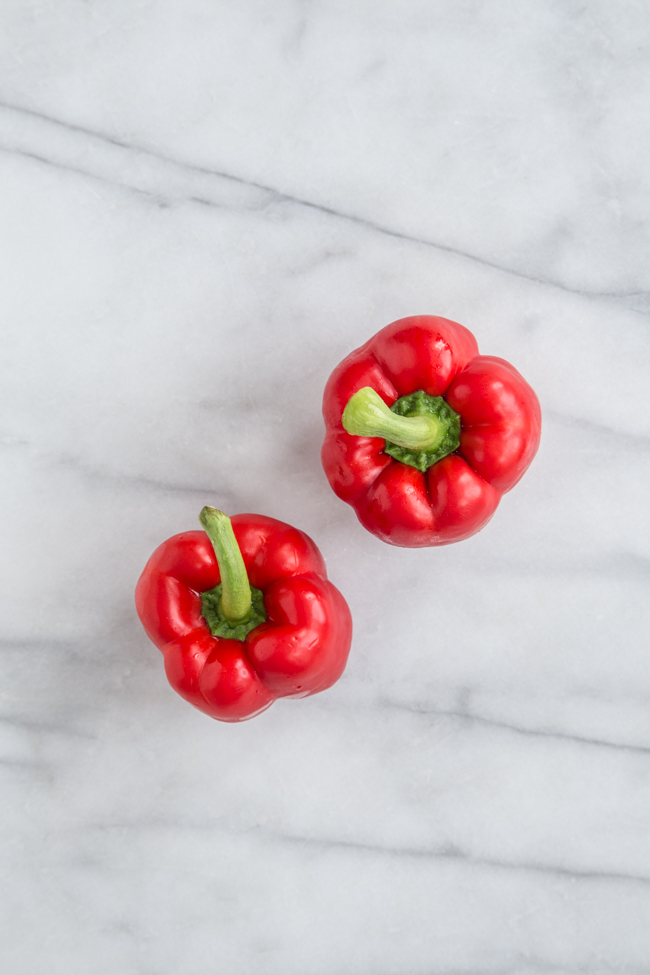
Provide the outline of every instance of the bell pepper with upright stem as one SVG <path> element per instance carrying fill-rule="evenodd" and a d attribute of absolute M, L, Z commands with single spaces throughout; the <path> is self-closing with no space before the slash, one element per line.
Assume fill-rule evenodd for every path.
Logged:
<path fill-rule="evenodd" d="M 200 520 L 205 531 L 188 531 L 168 539 L 152 554 L 136 586 L 136 609 L 147 634 L 163 653 L 167 676 L 173 688 L 191 704 L 217 720 L 236 722 L 254 716 L 269 707 L 277 697 L 304 697 L 328 688 L 342 675 L 350 649 L 352 625 L 349 609 L 342 595 L 327 579 L 325 564 L 318 549 L 306 534 L 280 521 L 260 515 L 240 514 L 231 518 L 208 505 L 201 510 Z"/>
<path fill-rule="evenodd" d="M 535 393 L 515 368 L 503 359 L 480 355 L 473 333 L 456 322 L 432 316 L 417 316 L 396 321 L 382 330 L 340 363 L 326 384 L 323 403 L 326 435 L 322 450 L 322 464 L 334 492 L 353 507 L 362 525 L 382 540 L 398 546 L 417 547 L 447 544 L 465 539 L 481 529 L 492 516 L 503 494 L 514 486 L 528 468 L 539 446 L 542 413 Z"/>

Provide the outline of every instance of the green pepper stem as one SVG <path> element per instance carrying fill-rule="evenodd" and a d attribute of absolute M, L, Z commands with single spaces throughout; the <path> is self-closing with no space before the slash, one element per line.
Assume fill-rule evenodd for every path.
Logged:
<path fill-rule="evenodd" d="M 445 427 L 437 417 L 431 414 L 412 416 L 399 416 L 390 410 L 375 390 L 370 387 L 363 387 L 350 398 L 343 412 L 342 421 L 345 430 L 352 435 L 371 437 L 379 437 L 403 447 L 415 450 L 434 450 L 445 437 Z"/>
<path fill-rule="evenodd" d="M 251 590 L 242 555 L 234 534 L 230 518 L 224 512 L 206 505 L 200 512 L 199 519 L 213 546 L 220 572 L 222 588 L 221 610 L 228 623 L 235 624 L 245 622 L 251 614 Z"/>

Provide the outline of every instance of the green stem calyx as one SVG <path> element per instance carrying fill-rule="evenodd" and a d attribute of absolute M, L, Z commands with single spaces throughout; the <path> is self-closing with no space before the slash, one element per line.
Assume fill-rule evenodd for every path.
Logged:
<path fill-rule="evenodd" d="M 202 613 L 213 635 L 226 638 L 243 640 L 250 631 L 266 619 L 262 592 L 250 586 L 244 562 L 229 518 L 225 513 L 206 505 L 200 512 L 199 520 L 212 544 L 220 571 L 221 581 L 216 587 L 201 594 Z"/>
<path fill-rule="evenodd" d="M 345 429 L 349 434 L 370 437 L 381 437 L 386 441 L 385 452 L 396 459 L 423 472 L 435 463 L 458 448 L 460 440 L 460 417 L 446 402 L 443 397 L 434 397 L 420 390 L 400 398 L 389 408 L 373 388 L 364 386 L 352 396 L 343 411 L 342 422 Z"/>

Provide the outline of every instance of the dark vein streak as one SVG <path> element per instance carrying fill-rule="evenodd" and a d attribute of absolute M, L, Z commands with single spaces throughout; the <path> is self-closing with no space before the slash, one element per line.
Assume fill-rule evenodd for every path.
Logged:
<path fill-rule="evenodd" d="M 647 448 L 650 444 L 650 436 L 642 434 L 629 433 L 602 423 L 579 417 L 561 413 L 557 411 L 545 409 L 544 414 L 545 420 L 553 420 L 563 426 L 608 437 L 624 447 Z"/>
<path fill-rule="evenodd" d="M 96 740 L 96 736 L 85 733 L 72 728 L 49 722 L 31 720 L 27 718 L 13 715 L 4 714 L 0 714 L 0 724 L 4 724 L 38 734 L 58 734 L 69 737 L 91 740 Z"/>
<path fill-rule="evenodd" d="M 450 844 L 436 848 L 406 847 L 384 845 L 351 840 L 304 836 L 254 826 L 243 830 L 233 830 L 226 827 L 218 820 L 211 819 L 207 821 L 183 822 L 176 820 L 118 821 L 89 823 L 87 828 L 109 832 L 118 830 L 139 831 L 149 830 L 176 831 L 180 829 L 214 834 L 218 832 L 233 839 L 269 841 L 322 852 L 338 851 L 365 854 L 390 858 L 401 858 L 424 861 L 440 861 L 516 873 L 531 873 L 577 880 L 627 882 L 650 886 L 650 876 L 641 873 L 565 867 L 560 865 L 536 862 L 499 860 L 469 854 Z"/>
<path fill-rule="evenodd" d="M 165 481 L 147 477 L 122 473 L 101 472 L 81 464 L 70 465 L 84 474 L 100 482 L 122 484 L 130 486 L 140 486 L 156 492 L 196 495 L 204 497 L 214 497 L 217 492 L 222 496 L 230 496 L 229 492 L 223 488 L 207 487 L 199 485 L 188 485 Z"/>
<path fill-rule="evenodd" d="M 269 833 L 265 831 L 264 835 L 273 836 L 277 839 L 288 844 L 328 851 L 333 850 L 352 851 L 387 857 L 400 857 L 419 860 L 440 860 L 511 872 L 535 873 L 544 875 L 565 877 L 572 880 L 589 880 L 623 882 L 650 885 L 650 876 L 616 871 L 580 869 L 533 862 L 512 862 L 473 856 L 454 848 L 445 848 L 435 849 L 385 846 L 346 840 L 334 840 L 306 837 L 281 833 Z"/>
<path fill-rule="evenodd" d="M 8 758 L 4 758 L 0 757 L 0 767 L 4 767 L 9 769 L 28 770 L 43 769 L 48 768 L 48 764 L 46 762 L 39 760 L 28 760 Z"/>
<path fill-rule="evenodd" d="M 112 186 L 116 186 L 126 190 L 132 192 L 145 196 L 151 199 L 159 199 L 158 194 L 154 194 L 146 190 L 85 170 L 81 168 L 51 160 L 32 152 L 20 149 L 16 149 L 8 150 L 0 146 L 0 150 L 21 157 L 31 159 L 60 170 L 77 174 L 106 184 Z"/>
<path fill-rule="evenodd" d="M 650 754 L 650 746 L 613 742 L 609 740 L 593 738 L 549 729 L 529 728 L 469 713 L 449 710 L 432 709 L 391 701 L 381 701 L 381 707 L 408 712 L 418 716 L 449 718 L 468 723 L 472 723 L 507 731 L 524 736 L 552 739 L 583 745 L 645 755 Z"/>
<path fill-rule="evenodd" d="M 4 639 L 0 636 L 0 651 L 4 650 L 9 651 L 24 651 L 36 652 L 45 650 L 68 651 L 77 652 L 87 644 L 80 642 L 66 641 L 55 639 L 49 639 L 45 638 L 41 639 L 28 638 L 24 639 L 16 638 L 8 638 Z"/>
<path fill-rule="evenodd" d="M 209 487 L 201 485 L 172 482 L 130 473 L 106 471 L 97 468 L 72 455 L 56 461 L 56 466 L 68 470 L 79 472 L 87 478 L 101 484 L 112 484 L 144 487 L 157 492 L 196 495 L 204 497 L 214 497 L 216 492 L 222 497 L 230 497 L 232 493 L 229 489 L 222 486 L 213 485 Z"/>
<path fill-rule="evenodd" d="M 647 297 L 647 292 L 626 290 L 600 292 L 570 287 L 558 281 L 533 275 L 520 270 L 498 264 L 483 257 L 455 247 L 387 227 L 362 217 L 329 207 L 304 198 L 281 191 L 271 186 L 222 171 L 206 168 L 177 159 L 107 135 L 101 132 L 64 122 L 34 110 L 0 102 L 0 108 L 31 116 L 68 130 L 92 137 L 115 146 L 149 156 L 163 162 L 177 166 L 187 171 L 219 178 L 267 193 L 276 202 L 294 204 L 366 228 L 386 236 L 427 247 L 465 259 L 477 264 L 521 279 L 583 297 L 590 298 L 612 298 L 617 299 Z M 22 155 L 88 176 L 95 175 L 84 170 L 61 164 L 57 164 L 36 155 L 25 152 L 17 152 Z M 143 190 L 101 177 L 96 178 L 152 197 L 156 195 Z M 215 206 L 213 202 L 203 198 L 193 198 L 195 202 Z M 635 309 L 629 309 L 636 313 L 647 317 L 648 313 Z"/>

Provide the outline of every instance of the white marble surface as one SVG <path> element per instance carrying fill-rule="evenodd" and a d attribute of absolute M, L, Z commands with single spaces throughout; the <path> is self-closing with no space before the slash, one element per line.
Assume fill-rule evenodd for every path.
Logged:
<path fill-rule="evenodd" d="M 634 2 L 307 0 L 232 3 L 203 0 L 5 0 L 0 7 L 2 601 L 0 706 L 2 801 L 1 971 L 10 975 L 639 975 L 650 972 L 650 657 L 648 640 L 650 291 L 650 8 Z M 541 396 L 545 425 L 538 459 L 483 533 L 440 550 L 396 550 L 373 539 L 330 490 L 319 465 L 321 387 L 341 357 L 395 317 L 437 313 L 470 326 L 484 352 L 511 359 Z M 211 721 L 175 696 L 133 612 L 136 577 L 158 541 L 192 527 L 203 503 L 290 520 L 315 538 L 354 614 L 355 636 L 348 670 L 336 688 L 317 698 L 281 703 L 251 722 L 231 727 Z"/>

